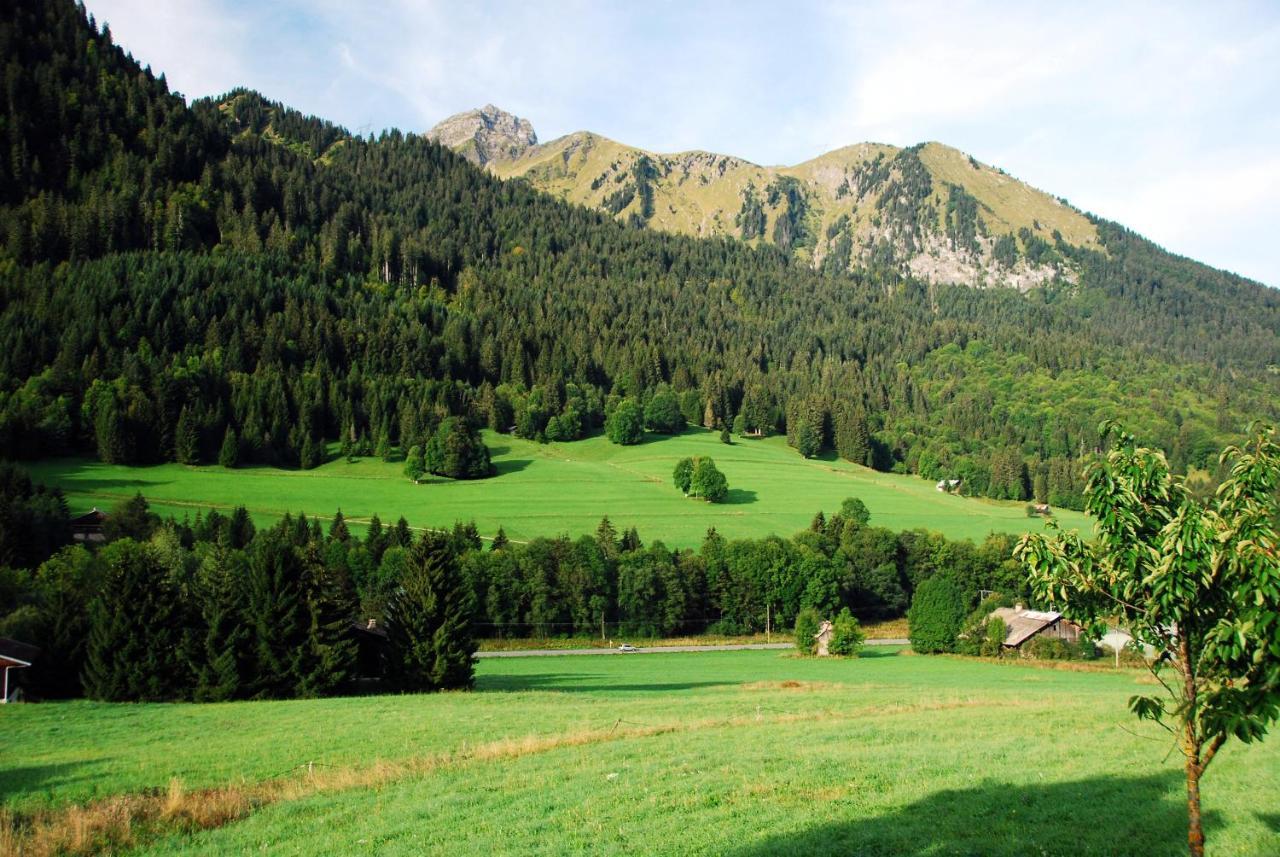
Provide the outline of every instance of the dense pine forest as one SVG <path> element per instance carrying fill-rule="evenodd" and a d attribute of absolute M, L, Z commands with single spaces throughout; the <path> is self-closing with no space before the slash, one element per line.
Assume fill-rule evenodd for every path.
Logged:
<path fill-rule="evenodd" d="M 1026 578 L 1011 555 L 1014 536 L 992 534 L 980 546 L 919 530 L 898 533 L 872 525 L 865 505 L 853 498 L 793 536 L 730 540 L 711 529 L 697 550 L 667 548 L 659 538 L 646 544 L 635 529 L 620 531 L 605 517 L 593 533 L 512 543 L 501 533 L 486 547 L 469 523 L 445 531 L 413 531 L 403 517 L 387 527 L 375 517 L 363 538 L 353 533 L 339 511 L 327 524 L 299 513 L 260 531 L 244 508 L 161 522 L 140 495 L 113 508 L 104 528 L 105 545 L 68 544 L 67 510 L 59 495 L 32 485 L 13 464 L 0 466 L 0 632 L 40 646 L 42 669 L 21 678 L 36 699 L 80 696 L 115 701 L 311 697 L 374 690 L 417 691 L 469 685 L 475 638 L 575 637 L 629 639 L 710 632 L 729 635 L 789 629 L 804 609 L 830 617 L 845 609 L 868 621 L 902 617 L 919 583 L 941 574 L 958 588 L 958 602 L 976 606 L 982 589 L 1027 598 Z"/>
<path fill-rule="evenodd" d="M 1083 274 L 1029 292 L 926 286 L 886 263 L 850 274 L 809 271 L 778 249 L 662 235 L 542 196 L 518 181 L 501 182 L 421 136 L 393 132 L 364 138 L 242 90 L 190 104 L 112 43 L 111 33 L 69 0 L 17 0 L 0 28 L 5 80 L 0 161 L 0 448 L 12 459 L 89 453 L 111 462 L 263 463 L 311 468 L 337 440 L 350 452 L 427 449 L 448 417 L 533 438 L 572 439 L 601 428 L 619 402 L 674 398 L 686 420 L 748 434 L 784 432 L 802 454 L 830 451 L 876 468 L 958 479 L 964 492 L 1079 507 L 1082 464 L 1095 452 L 1099 420 L 1119 416 L 1142 440 L 1166 448 L 1175 468 L 1211 484 L 1218 449 L 1254 418 L 1280 419 L 1280 293 L 1169 254 L 1120 227 L 1099 221 L 1105 252 L 1045 247 L 1075 257 Z M 484 476 L 484 454 L 470 473 Z"/>

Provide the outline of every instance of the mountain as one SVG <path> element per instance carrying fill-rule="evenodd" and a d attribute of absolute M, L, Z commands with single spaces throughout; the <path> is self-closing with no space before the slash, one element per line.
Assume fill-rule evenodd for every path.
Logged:
<path fill-rule="evenodd" d="M 457 114 L 440 122 L 427 134 L 427 138 L 453 149 L 474 163 L 482 165 L 492 162 L 514 160 L 538 144 L 531 122 L 500 110 L 490 104 L 482 108 Z"/>
<path fill-rule="evenodd" d="M 703 237 L 726 236 L 780 246 L 810 266 L 830 272 L 848 272 L 878 261 L 928 282 L 1027 289 L 1054 281 L 1078 282 L 1078 270 L 1061 248 L 1097 250 L 1100 246 L 1096 223 L 1062 200 L 1031 187 L 951 147 L 931 142 L 904 149 L 870 142 L 845 147 L 792 167 L 763 167 L 736 157 L 699 151 L 663 155 L 631 147 L 590 132 L 577 132 L 536 146 L 520 142 L 488 147 L 489 155 L 477 158 L 470 128 L 483 122 L 496 127 L 529 127 L 522 140 L 534 140 L 531 125 L 491 106 L 446 120 L 428 134 L 505 178 L 523 178 L 534 187 L 566 200 L 605 211 L 619 219 L 674 233 Z M 441 133 L 446 128 L 465 127 L 466 133 Z"/>
<path fill-rule="evenodd" d="M 1098 450 L 1098 422 L 1119 418 L 1145 443 L 1162 446 L 1179 472 L 1212 471 L 1221 444 L 1239 440 L 1249 419 L 1280 421 L 1280 292 L 1170 254 L 1118 225 L 1092 218 L 1093 239 L 1043 215 L 1064 240 L 1018 237 L 1014 262 L 1061 266 L 1061 274 L 1020 289 L 953 286 L 912 274 L 901 242 L 938 240 L 923 210 L 943 219 L 958 245 L 1025 216 L 977 184 L 999 176 L 939 147 L 844 154 L 867 170 L 812 163 L 796 174 L 768 174 L 721 156 L 691 156 L 685 187 L 711 186 L 721 170 L 752 175 L 751 240 L 634 228 L 660 215 L 659 172 L 674 182 L 678 166 L 615 150 L 611 215 L 501 177 L 502 161 L 473 162 L 423 135 L 390 131 L 368 139 L 244 89 L 188 104 L 125 52 L 72 0 L 14 0 L 0 27 L 6 66 L 0 149 L 0 450 L 11 459 L 76 454 L 122 463 L 239 461 L 312 468 L 335 440 L 350 452 L 422 445 L 450 415 L 534 439 L 575 440 L 597 430 L 620 401 L 676 403 L 689 423 L 729 426 L 741 434 L 784 433 L 798 448 L 933 479 L 960 478 L 968 494 L 1079 505 L 1081 469 Z M 849 218 L 849 265 L 818 223 L 801 177 L 830 175 L 834 187 L 870 200 Z M 476 158 L 529 143 L 516 162 L 538 158 L 533 130 L 492 113 L 455 126 L 477 140 Z M 884 234 L 870 258 L 854 253 L 854 214 Z M 973 202 L 941 184 L 941 164 L 971 172 Z"/>

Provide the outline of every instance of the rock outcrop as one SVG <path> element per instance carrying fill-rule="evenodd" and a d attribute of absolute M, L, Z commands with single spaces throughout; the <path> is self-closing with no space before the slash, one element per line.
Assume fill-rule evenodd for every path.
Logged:
<path fill-rule="evenodd" d="M 530 122 L 489 104 L 482 108 L 463 112 L 443 120 L 428 132 L 427 137 L 457 151 L 479 166 L 494 160 L 513 160 L 538 143 L 537 136 Z"/>

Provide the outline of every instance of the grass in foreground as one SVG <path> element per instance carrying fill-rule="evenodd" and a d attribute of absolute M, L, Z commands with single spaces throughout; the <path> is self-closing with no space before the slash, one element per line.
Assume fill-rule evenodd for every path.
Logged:
<path fill-rule="evenodd" d="M 194 467 L 172 464 L 133 468 L 71 458 L 30 464 L 33 479 L 63 488 L 75 513 L 108 506 L 141 491 L 160 513 L 183 517 L 212 507 L 227 511 L 243 503 L 261 525 L 298 510 L 327 519 L 340 507 L 349 522 L 359 525 L 376 513 L 387 524 L 402 515 L 415 527 L 439 527 L 474 519 L 483 535 L 492 536 L 501 525 L 511 539 L 592 533 L 604 514 L 620 529 L 636 525 L 645 542 L 660 539 L 670 547 L 697 547 L 711 525 L 728 538 L 758 538 L 773 532 L 787 538 L 808 525 L 816 511 L 835 512 L 846 497 L 859 496 L 872 512 L 871 524 L 896 530 L 923 528 L 978 542 L 992 531 L 1020 533 L 1044 528 L 1043 520 L 1027 518 L 1024 505 L 940 494 L 930 482 L 914 477 L 880 473 L 839 460 L 805 460 L 780 437 L 721 444 L 716 433 L 693 428 L 674 438 L 649 435 L 645 443 L 631 447 L 614 446 L 601 436 L 571 443 L 540 444 L 486 432 L 499 476 L 467 483 L 436 479 L 414 486 L 401 473 L 403 465 L 370 458 L 332 461 L 310 472 L 257 467 L 228 470 L 216 466 Z M 679 458 L 713 456 L 731 486 L 727 502 L 715 505 L 685 498 L 672 484 L 672 471 Z M 1092 530 L 1085 515 L 1064 510 L 1058 519 L 1065 528 Z"/>
<path fill-rule="evenodd" d="M 1133 721 L 1124 704 L 1129 695 L 1144 688 L 1145 673 L 1066 671 L 899 654 L 891 648 L 854 660 L 808 660 L 771 652 L 503 659 L 480 662 L 476 693 L 215 705 L 109 705 L 89 703 L 12 707 L 0 712 L 4 734 L 23 736 L 0 749 L 0 790 L 5 808 L 23 813 L 155 789 L 157 807 L 189 790 L 230 785 L 264 800 L 241 807 L 249 816 L 214 830 L 175 833 L 143 846 L 147 853 L 417 854 L 565 853 L 762 854 L 864 853 L 967 854 L 1175 854 L 1184 852 L 1182 780 L 1164 733 Z M 1273 744 L 1228 746 L 1205 782 L 1211 850 L 1218 855 L 1277 854 L 1280 795 L 1280 748 Z"/>

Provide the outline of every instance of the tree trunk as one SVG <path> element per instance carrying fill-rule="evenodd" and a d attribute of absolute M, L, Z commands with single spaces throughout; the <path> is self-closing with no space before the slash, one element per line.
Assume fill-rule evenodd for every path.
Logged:
<path fill-rule="evenodd" d="M 1205 841 L 1202 825 L 1199 785 L 1201 771 L 1199 767 L 1198 760 L 1189 754 L 1186 760 L 1186 773 L 1188 816 L 1189 823 L 1188 836 L 1189 849 L 1191 857 L 1203 857 Z"/>
<path fill-rule="evenodd" d="M 1188 813 L 1188 843 L 1191 857 L 1203 857 L 1205 841 L 1202 825 L 1199 783 L 1203 768 L 1201 761 L 1203 742 L 1197 726 L 1197 690 L 1188 629 L 1178 627 L 1181 665 L 1183 675 L 1186 710 L 1184 724 L 1183 750 L 1185 761 Z"/>

